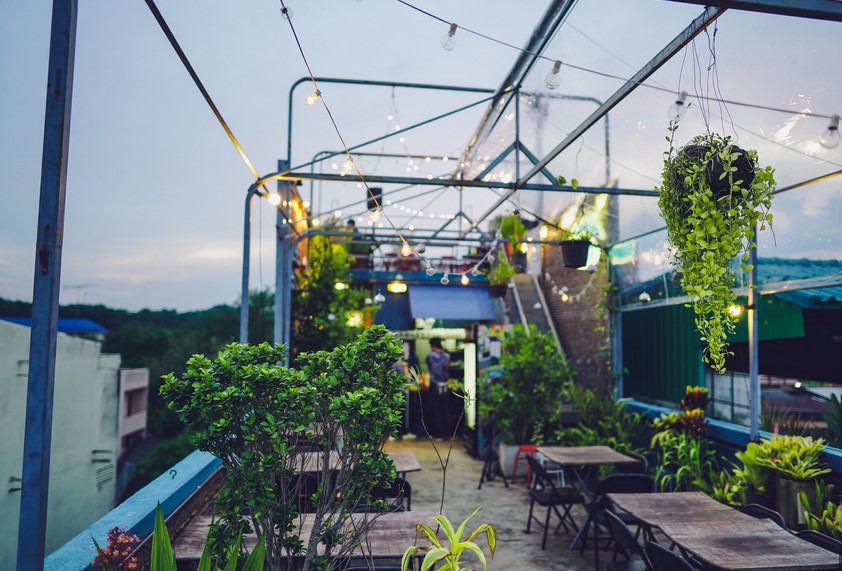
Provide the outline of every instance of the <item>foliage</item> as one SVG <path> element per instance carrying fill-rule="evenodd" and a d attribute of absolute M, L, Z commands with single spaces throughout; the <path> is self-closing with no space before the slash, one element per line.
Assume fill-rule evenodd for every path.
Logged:
<path fill-rule="evenodd" d="M 124 571 L 138 569 L 138 562 L 136 558 L 133 554 L 133 546 L 141 541 L 136 535 L 130 534 L 130 530 L 115 527 L 107 532 L 107 545 L 103 550 L 92 536 L 92 538 L 97 555 L 92 564 L 94 566 L 99 566 L 105 571 Z"/>
<path fill-rule="evenodd" d="M 758 226 L 762 230 L 773 221 L 769 211 L 775 184 L 773 168 L 758 166 L 756 151 L 742 151 L 728 138 L 712 133 L 696 136 L 682 149 L 675 148 L 675 133 L 678 123 L 671 123 L 668 136 L 669 148 L 665 153 L 659 201 L 659 207 L 667 227 L 668 239 L 676 264 L 681 270 L 681 281 L 696 314 L 696 326 L 707 345 L 703 360 L 719 372 L 724 372 L 727 352 L 726 336 L 734 331 L 735 321 L 727 310 L 737 300 L 733 289 L 736 279 L 732 258 L 742 255 L 742 268 L 749 271 L 748 252 L 753 246 L 752 239 Z M 748 180 L 739 179 L 738 166 L 744 166 L 752 172 Z M 713 192 L 717 186 L 723 186 L 724 192 Z"/>
<path fill-rule="evenodd" d="M 573 404 L 573 411 L 578 414 L 580 420 L 576 426 L 568 428 L 561 428 L 556 432 L 555 441 L 564 446 L 607 446 L 621 453 L 643 454 L 646 450 L 637 444 L 645 424 L 642 414 L 626 411 L 626 401 L 615 400 L 611 394 L 601 393 L 593 389 L 572 385 L 571 390 L 571 400 Z"/>
<path fill-rule="evenodd" d="M 444 543 L 439 539 L 435 530 L 426 524 L 417 524 L 416 529 L 416 535 L 420 534 L 430 542 L 431 546 L 409 546 L 403 556 L 401 566 L 402 571 L 407 571 L 415 555 L 420 551 L 426 552 L 420 571 L 434 568 L 437 563 L 443 562 L 442 566 L 438 567 L 439 571 L 459 571 L 468 569 L 461 565 L 460 558 L 465 550 L 471 551 L 476 555 L 483 567 L 487 567 L 485 555 L 474 539 L 484 533 L 493 559 L 496 548 L 496 537 L 494 527 L 488 524 L 481 524 L 467 535 L 463 540 L 462 536 L 469 520 L 480 511 L 479 507 L 469 517 L 464 520 L 456 530 L 445 515 L 438 515 L 431 518 L 443 531 L 449 546 L 445 547 Z"/>
<path fill-rule="evenodd" d="M 814 430 L 808 417 L 789 410 L 783 406 L 764 406 L 761 412 L 760 425 L 760 429 L 765 431 L 792 435 L 806 436 L 810 435 Z"/>
<path fill-rule="evenodd" d="M 763 439 L 757 446 L 756 461 L 759 466 L 769 469 L 790 480 L 801 481 L 809 480 L 830 472 L 830 468 L 820 468 L 820 461 L 821 454 L 825 446 L 824 440 L 820 438 L 815 440 L 811 437 L 784 435 L 775 435 L 769 439 Z"/>
<path fill-rule="evenodd" d="M 526 228 L 518 214 L 513 213 L 501 218 L 500 220 L 498 229 L 502 238 L 508 240 L 513 246 L 516 246 L 526 232 Z"/>
<path fill-rule="evenodd" d="M 504 259 L 499 259 L 497 263 L 487 275 L 490 285 L 495 285 L 508 284 L 510 280 L 515 274 L 514 268 Z"/>
<path fill-rule="evenodd" d="M 151 553 L 150 571 L 177 571 L 176 557 L 170 541 L 169 535 L 160 505 L 156 509 Z M 197 571 L 237 571 L 240 550 L 242 546 L 242 534 L 225 549 L 225 558 L 228 562 L 223 569 L 214 564 L 209 548 L 210 538 L 206 541 L 205 546 L 197 567 Z M 264 567 L 265 551 L 265 544 L 263 536 L 259 536 L 255 547 L 245 560 L 242 571 L 262 571 Z M 216 563 L 221 564 L 222 559 L 218 558 Z"/>
<path fill-rule="evenodd" d="M 362 331 L 362 327 L 348 326 L 349 311 L 364 308 L 363 301 L 367 294 L 365 290 L 349 288 L 339 290 L 335 287 L 337 283 L 349 281 L 348 253 L 345 246 L 324 236 L 315 236 L 309 240 L 308 262 L 304 270 L 299 274 L 292 304 L 293 344 L 291 350 L 294 362 L 298 354 L 348 343 Z"/>
<path fill-rule="evenodd" d="M 284 346 L 230 344 L 213 361 L 201 355 L 193 356 L 182 379 L 167 375 L 161 390 L 168 403 L 193 433 L 192 440 L 200 448 L 220 457 L 226 469 L 227 483 L 215 502 L 221 519 L 211 528 L 214 553 L 242 532 L 255 528 L 266 539 L 267 565 L 274 570 L 284 554 L 304 556 L 304 570 L 327 568 L 329 559 L 346 557 L 370 526 L 370 519 L 357 519 L 352 527 L 347 515 L 359 505 L 370 503 L 372 487 L 391 484 L 395 477 L 394 466 L 381 448 L 388 437 L 396 433 L 403 397 L 403 379 L 390 366 L 401 357 L 401 344 L 381 326 L 373 326 L 348 345 L 325 351 L 298 355 L 299 370 L 278 366 L 284 355 Z M 308 497 L 304 490 L 305 481 L 295 475 L 308 451 L 302 446 L 316 444 L 319 448 L 318 490 Z M 301 508 L 310 503 L 315 514 L 309 544 L 304 546 L 293 530 Z M 322 542 L 323 557 L 315 549 Z M 329 469 L 332 450 L 334 471 Z"/>
<path fill-rule="evenodd" d="M 502 369 L 501 376 L 492 382 L 485 376 L 490 393 L 480 400 L 480 414 L 488 422 L 493 414 L 498 429 L 511 441 L 518 444 L 543 442 L 555 433 L 561 421 L 561 402 L 568 396 L 574 373 L 573 367 L 561 354 L 552 335 L 538 332 L 533 324 L 528 331 L 518 324 L 513 329 L 512 334 L 504 339 L 500 364 Z"/>
<path fill-rule="evenodd" d="M 704 438 L 697 438 L 686 432 L 678 432 L 671 430 L 667 430 L 655 434 L 652 439 L 652 447 L 658 450 L 658 472 L 656 476 L 656 482 L 660 490 L 685 491 L 697 489 L 703 490 L 708 489 L 710 476 L 718 470 L 713 450 L 709 446 L 708 440 Z"/>
<path fill-rule="evenodd" d="M 765 494 L 767 490 L 768 477 L 768 473 L 763 467 L 761 463 L 760 458 L 766 455 L 765 449 L 758 443 L 750 442 L 747 446 L 745 451 L 740 451 L 736 452 L 736 458 L 742 462 L 742 468 L 735 466 L 734 471 L 735 475 L 742 481 L 744 486 L 748 492 L 760 494 Z"/>
<path fill-rule="evenodd" d="M 834 486 L 826 483 L 821 480 L 816 480 L 814 499 L 811 503 L 809 495 L 803 492 L 799 493 L 799 500 L 804 513 L 806 523 L 808 528 L 833 537 L 838 540 L 842 540 L 842 504 L 836 505 L 832 501 Z"/>
<path fill-rule="evenodd" d="M 827 425 L 827 429 L 829 445 L 839 448 L 842 447 L 842 403 L 834 393 L 831 397 L 827 405 L 827 410 L 823 417 Z"/>
<path fill-rule="evenodd" d="M 741 507 L 746 504 L 745 495 L 745 487 L 744 482 L 735 471 L 722 470 L 710 473 L 710 484 L 701 488 L 714 499 L 720 502 L 736 507 Z"/>

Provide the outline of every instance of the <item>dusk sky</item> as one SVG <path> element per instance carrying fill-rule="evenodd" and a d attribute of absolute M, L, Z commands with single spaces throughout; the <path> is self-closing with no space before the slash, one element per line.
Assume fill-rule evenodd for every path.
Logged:
<path fill-rule="evenodd" d="M 70 145 L 62 277 L 62 303 L 99 303 L 127 309 L 201 309 L 239 299 L 244 197 L 253 178 L 201 96 L 142 0 L 80 0 Z M 654 188 L 660 175 L 669 108 L 679 90 L 787 110 L 782 112 L 709 102 L 710 129 L 737 137 L 741 146 L 758 149 L 761 162 L 775 166 L 780 187 L 842 169 L 842 146 L 827 150 L 817 143 L 829 120 L 808 115 L 842 113 L 842 24 L 729 11 L 717 21 L 715 75 L 708 71 L 713 28 L 646 82 L 674 93 L 641 87 L 611 112 L 611 178 L 622 188 Z M 307 163 L 318 153 L 342 148 L 323 107 L 304 105 L 313 85 L 302 85 L 293 93 L 292 140 L 287 139 L 289 87 L 308 73 L 277 0 L 158 0 L 157 4 L 221 112 L 260 173 L 273 173 L 291 145 L 293 166 Z M 322 77 L 497 88 L 518 56 L 518 51 L 458 30 L 453 52 L 440 47 L 448 26 L 394 0 L 288 0 L 293 23 L 313 74 Z M 31 301 L 51 3 L 46 0 L 2 0 L 0 12 L 0 298 Z M 660 0 L 581 0 L 543 55 L 592 71 L 563 66 L 557 93 L 607 99 L 623 82 L 591 71 L 629 78 L 704 9 Z M 320 88 L 347 145 L 354 145 L 480 100 L 477 94 L 323 84 Z M 761 239 L 761 256 L 842 259 L 842 176 L 776 197 L 776 247 L 768 236 Z M 516 46 L 523 46 L 546 8 L 544 1 L 419 0 L 416 5 L 446 20 Z M 455 164 L 440 157 L 459 155 L 476 129 L 485 104 L 442 121 L 367 147 L 364 151 L 431 156 L 412 174 L 437 176 L 451 172 Z M 521 138 L 541 158 L 594 110 L 594 103 L 555 100 L 539 111 L 521 107 Z M 602 122 L 551 163 L 551 170 L 592 187 L 606 183 Z M 274 211 L 264 202 L 253 206 L 252 288 L 274 287 Z M 362 214 L 365 205 L 345 206 L 365 198 L 355 184 L 314 185 L 314 212 Z M 619 204 L 623 238 L 662 226 L 654 198 L 623 198 Z M 411 200 L 423 188 L 394 195 L 394 200 L 439 217 L 459 210 L 459 192 L 450 189 Z M 514 122 L 504 120 L 479 150 L 475 168 L 511 143 Z M 465 189 L 462 209 L 472 217 L 481 214 L 499 195 L 488 189 Z M 404 174 L 407 159 L 358 159 L 364 174 Z M 678 132 L 684 141 L 705 128 L 700 105 L 695 101 Z M 553 63 L 541 60 L 524 83 L 524 91 L 545 95 L 544 78 Z M 576 195 L 554 193 L 543 200 L 543 215 L 556 217 Z M 521 193 L 517 200 L 530 208 L 539 208 L 535 193 Z M 394 208 L 393 221 L 407 232 L 409 222 Z M 315 170 L 332 172 L 329 160 Z M 300 189 L 307 199 L 311 188 L 306 182 Z"/>

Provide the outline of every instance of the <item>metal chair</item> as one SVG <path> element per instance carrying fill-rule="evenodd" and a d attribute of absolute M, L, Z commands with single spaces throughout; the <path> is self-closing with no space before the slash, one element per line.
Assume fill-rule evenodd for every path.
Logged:
<path fill-rule="evenodd" d="M 637 542 L 633 533 L 619 517 L 610 511 L 606 511 L 605 516 L 609 531 L 615 543 L 615 547 L 612 561 L 607 568 L 610 571 L 650 571 L 652 568 L 647 555 Z M 628 560 L 626 561 L 617 561 L 617 557 L 619 553 L 623 553 Z M 641 559 L 630 559 L 634 556 L 638 556 Z"/>
<path fill-rule="evenodd" d="M 619 464 L 615 466 L 615 473 L 624 474 L 648 474 L 648 461 L 645 456 L 632 452 L 624 452 L 624 455 L 637 459 L 639 462 L 626 464 Z"/>
<path fill-rule="evenodd" d="M 644 474 L 612 474 L 599 482 L 594 492 L 593 499 L 588 506 L 589 516 L 577 538 L 582 540 L 580 553 L 584 553 L 589 527 L 593 526 L 593 534 L 596 568 L 599 569 L 599 525 L 605 525 L 605 514 L 612 512 L 627 525 L 634 525 L 638 527 L 637 536 L 643 528 L 648 538 L 652 533 L 638 520 L 626 512 L 620 511 L 615 508 L 607 497 L 608 493 L 651 493 L 653 489 L 652 481 Z"/>
<path fill-rule="evenodd" d="M 655 571 L 695 571 L 694 566 L 684 558 L 652 540 L 646 543 L 646 552 Z"/>
<path fill-rule="evenodd" d="M 770 519 L 775 523 L 785 530 L 788 530 L 784 517 L 779 513 L 759 504 L 748 504 L 739 509 L 740 511 L 746 514 L 759 519 Z"/>
<path fill-rule="evenodd" d="M 796 536 L 817 546 L 837 554 L 842 555 L 842 541 L 837 540 L 834 538 L 814 530 L 804 530 L 796 533 Z"/>
<path fill-rule="evenodd" d="M 551 515 L 554 511 L 559 518 L 559 522 L 553 533 L 557 533 L 560 528 L 564 527 L 565 531 L 569 531 L 567 521 L 575 531 L 579 531 L 578 526 L 570 513 L 572 506 L 576 504 L 585 504 L 585 497 L 573 488 L 556 486 L 553 478 L 538 459 L 533 454 L 527 454 L 527 460 L 533 476 L 531 487 L 529 492 L 530 498 L 530 505 L 526 533 L 530 533 L 533 519 L 543 527 L 542 550 L 546 548 L 546 544 Z M 536 503 L 547 508 L 546 516 L 543 523 L 532 514 Z"/>

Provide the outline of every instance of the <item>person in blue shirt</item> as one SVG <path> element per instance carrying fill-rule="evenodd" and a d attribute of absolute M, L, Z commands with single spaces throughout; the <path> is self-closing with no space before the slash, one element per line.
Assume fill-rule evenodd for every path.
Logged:
<path fill-rule="evenodd" d="M 449 378 L 450 355 L 442 349 L 442 342 L 440 338 L 430 338 L 431 350 L 426 359 L 430 382 L 428 398 L 429 402 L 429 419 L 427 423 L 430 436 L 434 438 L 446 438 L 451 435 L 447 433 L 449 424 L 448 391 L 447 382 Z"/>

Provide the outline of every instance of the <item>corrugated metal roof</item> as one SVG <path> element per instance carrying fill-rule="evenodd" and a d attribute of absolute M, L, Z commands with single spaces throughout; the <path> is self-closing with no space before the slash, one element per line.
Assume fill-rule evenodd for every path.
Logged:
<path fill-rule="evenodd" d="M 837 276 L 842 282 L 842 261 L 833 260 L 788 259 L 778 258 L 762 258 L 758 260 L 758 280 L 761 286 L 765 284 L 785 282 L 794 282 L 819 278 L 830 278 Z M 828 305 L 842 304 L 842 284 L 825 287 L 775 293 L 781 298 L 806 308 L 811 308 L 821 304 Z"/>
<path fill-rule="evenodd" d="M 80 333 L 103 334 L 107 334 L 108 330 L 90 319 L 80 318 L 58 318 L 58 331 L 65 333 Z M 29 327 L 31 327 L 32 322 L 31 318 L 23 317 L 0 317 L 0 320 L 6 321 Z"/>

